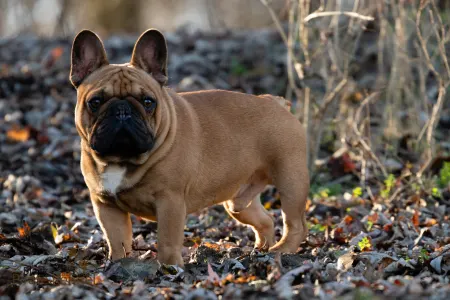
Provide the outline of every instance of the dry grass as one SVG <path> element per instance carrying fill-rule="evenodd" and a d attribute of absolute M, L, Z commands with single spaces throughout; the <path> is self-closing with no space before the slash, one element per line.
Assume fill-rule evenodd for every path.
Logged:
<path fill-rule="evenodd" d="M 361 177 L 364 182 L 367 171 L 372 171 L 384 178 L 388 173 L 379 156 L 396 155 L 398 141 L 407 134 L 414 137 L 413 146 L 420 159 L 418 178 L 425 171 L 436 153 L 435 131 L 444 103 L 447 99 L 445 92 L 449 84 L 450 74 L 445 48 L 449 37 L 442 18 L 448 15 L 448 10 L 438 8 L 437 0 L 423 1 L 354 1 L 351 10 L 343 6 L 342 1 L 323 1 L 313 10 L 312 5 L 320 1 L 295 0 L 290 2 L 289 26 L 286 33 L 273 13 L 274 20 L 288 48 L 288 70 L 290 87 L 286 98 L 297 99 L 296 113 L 308 132 L 309 164 L 312 174 L 332 157 L 321 157 L 320 149 L 326 136 L 335 134 L 340 145 L 335 145 L 339 153 L 343 153 L 342 148 L 350 150 L 353 156 L 362 161 Z M 317 88 L 317 81 L 321 81 L 326 91 Z M 260 0 L 264 4 L 270 9 L 268 1 Z"/>

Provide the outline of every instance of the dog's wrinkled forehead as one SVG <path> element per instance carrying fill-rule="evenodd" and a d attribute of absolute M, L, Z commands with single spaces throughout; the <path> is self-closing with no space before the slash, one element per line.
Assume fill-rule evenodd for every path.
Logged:
<path fill-rule="evenodd" d="M 112 97 L 125 98 L 130 96 L 137 97 L 150 94 L 152 97 L 152 78 L 142 71 L 127 64 L 122 65 L 109 65 L 102 68 L 91 75 L 82 85 L 83 94 L 82 92 L 81 94 L 83 98 L 90 97 L 92 93 L 96 93 L 100 92 L 105 98 Z M 157 85 L 156 81 L 153 85 Z"/>

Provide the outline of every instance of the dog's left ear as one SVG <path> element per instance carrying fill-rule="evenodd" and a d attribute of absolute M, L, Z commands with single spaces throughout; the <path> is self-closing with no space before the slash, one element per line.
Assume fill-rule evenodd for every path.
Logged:
<path fill-rule="evenodd" d="M 149 29 L 141 35 L 135 44 L 131 60 L 131 65 L 140 68 L 150 74 L 163 86 L 167 81 L 167 60 L 168 54 L 166 40 L 163 34 L 159 31 L 155 29 Z"/>

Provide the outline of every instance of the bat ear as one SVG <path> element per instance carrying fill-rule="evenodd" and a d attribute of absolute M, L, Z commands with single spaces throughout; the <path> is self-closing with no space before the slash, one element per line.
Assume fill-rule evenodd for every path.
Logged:
<path fill-rule="evenodd" d="M 77 88 L 86 77 L 102 66 L 109 64 L 103 44 L 100 38 L 93 32 L 89 30 L 82 30 L 75 38 L 72 46 L 71 59 L 71 64 L 70 79 L 73 85 Z"/>
<path fill-rule="evenodd" d="M 168 53 L 166 40 L 163 34 L 159 31 L 155 29 L 149 29 L 140 36 L 135 44 L 130 64 L 141 69 L 152 75 L 162 86 L 167 82 L 167 67 Z"/>

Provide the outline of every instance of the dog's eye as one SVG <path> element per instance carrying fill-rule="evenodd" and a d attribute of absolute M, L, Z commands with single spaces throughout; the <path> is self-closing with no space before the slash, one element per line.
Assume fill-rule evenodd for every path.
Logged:
<path fill-rule="evenodd" d="M 94 97 L 88 101 L 88 105 L 92 112 L 94 112 L 100 107 L 102 102 L 100 97 Z"/>
<path fill-rule="evenodd" d="M 149 111 L 153 110 L 156 106 L 156 100 L 150 97 L 145 97 L 143 100 L 143 104 L 146 110 Z"/>

